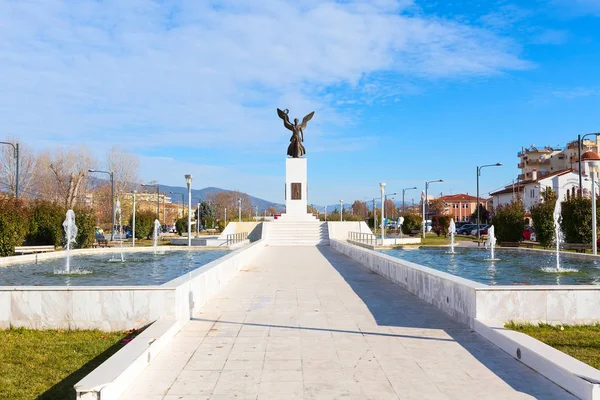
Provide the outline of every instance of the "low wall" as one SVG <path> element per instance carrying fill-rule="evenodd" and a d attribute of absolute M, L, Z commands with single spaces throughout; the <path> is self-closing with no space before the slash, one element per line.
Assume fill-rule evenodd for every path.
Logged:
<path fill-rule="evenodd" d="M 381 275 L 389 279 L 405 289 L 450 315 L 460 322 L 473 328 L 475 320 L 492 320 L 504 323 L 510 321 L 521 322 L 561 324 L 583 324 L 600 322 L 600 286 L 595 285 L 501 286 L 493 286 L 482 284 L 377 252 L 332 239 L 330 243 L 333 248 Z"/>
<path fill-rule="evenodd" d="M 250 241 L 255 241 L 260 239 L 262 235 L 262 222 L 229 222 L 223 231 L 219 236 L 219 239 L 226 240 L 228 234 L 244 233 L 248 233 Z"/>
<path fill-rule="evenodd" d="M 362 247 L 373 250 L 375 249 L 388 247 L 407 245 L 419 245 L 421 242 L 421 238 L 407 238 L 388 238 L 384 239 L 384 243 L 382 247 L 381 243 L 381 239 L 373 240 L 368 240 L 363 242 L 355 240 L 349 239 L 348 238 L 347 242 Z"/>
<path fill-rule="evenodd" d="M 187 319 L 212 296 L 226 285 L 239 269 L 248 265 L 265 244 L 263 240 L 235 251 L 196 269 L 185 275 L 158 286 L 108 286 L 104 287 L 90 286 L 19 286 L 15 287 L 7 286 L 0 287 L 0 329 L 12 326 L 39 329 L 51 328 L 64 329 L 98 329 L 109 331 L 132 329 L 146 324 L 157 319 Z M 149 249 L 127 249 L 130 253 Z M 57 255 L 49 255 L 44 258 L 53 258 Z M 113 248 L 106 252 L 115 252 Z"/>
<path fill-rule="evenodd" d="M 440 309 L 465 325 L 473 327 L 476 314 L 475 302 L 476 298 L 476 289 L 486 287 L 481 284 L 386 255 L 375 251 L 366 249 L 336 240 L 331 240 L 330 244 L 333 249 L 349 257 L 397 284 L 406 290 Z"/>
<path fill-rule="evenodd" d="M 546 286 L 488 286 L 483 290 L 478 290 L 476 294 L 477 311 L 476 316 L 478 320 L 491 320 L 505 322 L 511 321 L 536 323 L 540 322 L 552 324 L 586 324 L 600 322 L 600 286 L 592 285 L 550 285 Z"/>
<path fill-rule="evenodd" d="M 364 221 L 328 221 L 327 223 L 328 225 L 329 239 L 343 240 L 341 241 L 347 240 L 349 232 L 353 232 L 366 233 L 372 234 L 372 232 L 368 226 Z"/>

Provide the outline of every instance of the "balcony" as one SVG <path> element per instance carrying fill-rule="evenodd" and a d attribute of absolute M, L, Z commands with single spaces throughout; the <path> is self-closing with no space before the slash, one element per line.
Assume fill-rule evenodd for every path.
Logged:
<path fill-rule="evenodd" d="M 517 167 L 520 169 L 521 169 L 525 167 L 525 163 L 523 162 L 520 163 L 519 162 Z"/>

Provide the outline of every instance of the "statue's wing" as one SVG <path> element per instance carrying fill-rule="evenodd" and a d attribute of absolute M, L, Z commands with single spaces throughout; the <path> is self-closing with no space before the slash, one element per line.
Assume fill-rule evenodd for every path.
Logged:
<path fill-rule="evenodd" d="M 282 110 L 278 108 L 277 107 L 277 112 L 279 117 L 283 120 L 284 124 L 284 127 L 290 130 L 293 130 L 292 124 L 290 123 L 288 114 Z"/>
<path fill-rule="evenodd" d="M 304 117 L 301 126 L 301 128 L 304 129 L 306 128 L 308 121 L 310 121 L 314 115 L 314 111 Z"/>

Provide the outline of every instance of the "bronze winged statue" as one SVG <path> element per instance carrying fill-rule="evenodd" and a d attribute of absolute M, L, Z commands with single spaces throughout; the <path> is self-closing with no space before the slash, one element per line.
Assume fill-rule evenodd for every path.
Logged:
<path fill-rule="evenodd" d="M 302 143 L 304 139 L 303 135 L 303 131 L 306 127 L 308 122 L 313 118 L 314 111 L 304 117 L 301 124 L 298 124 L 299 120 L 295 117 L 293 125 L 289 120 L 289 109 L 282 110 L 278 108 L 277 110 L 278 116 L 284 121 L 284 127 L 292 131 L 292 135 L 290 139 L 290 144 L 287 150 L 287 155 L 293 158 L 298 158 L 306 154 L 306 151 Z"/>

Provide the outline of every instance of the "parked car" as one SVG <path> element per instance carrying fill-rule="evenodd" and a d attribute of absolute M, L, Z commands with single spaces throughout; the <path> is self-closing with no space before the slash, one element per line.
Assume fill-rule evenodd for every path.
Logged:
<path fill-rule="evenodd" d="M 533 227 L 529 226 L 526 226 L 523 232 L 523 240 L 534 241 L 536 241 L 535 229 Z"/>
<path fill-rule="evenodd" d="M 476 228 L 476 224 L 466 224 L 457 229 L 456 233 L 459 234 L 465 235 L 469 235 L 472 229 Z"/>
<path fill-rule="evenodd" d="M 489 226 L 487 225 L 480 225 L 479 230 L 479 235 L 487 235 Z M 474 229 L 471 230 L 470 235 L 475 236 L 477 236 L 477 225 L 475 225 Z"/>

